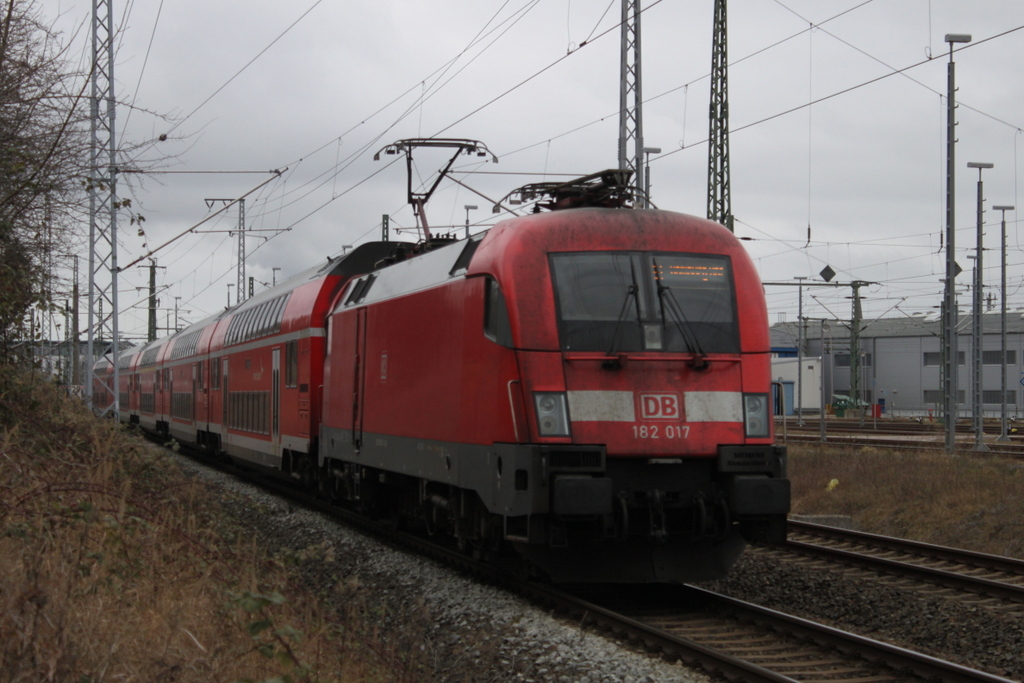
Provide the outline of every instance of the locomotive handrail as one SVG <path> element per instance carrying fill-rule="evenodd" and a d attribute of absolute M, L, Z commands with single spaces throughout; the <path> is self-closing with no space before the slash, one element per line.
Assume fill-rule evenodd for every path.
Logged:
<path fill-rule="evenodd" d="M 519 383 L 519 379 L 513 379 L 508 381 L 507 387 L 510 403 L 510 407 L 512 418 L 515 438 L 517 443 L 521 441 L 518 432 L 518 426 L 516 416 L 515 400 L 514 399 L 511 386 L 514 383 Z"/>
<path fill-rule="evenodd" d="M 776 388 L 775 392 L 779 397 L 779 401 L 781 410 L 783 433 L 783 442 L 786 442 L 788 437 L 788 423 L 786 418 L 785 403 L 785 393 L 783 383 L 780 381 L 772 381 L 771 385 Z"/>

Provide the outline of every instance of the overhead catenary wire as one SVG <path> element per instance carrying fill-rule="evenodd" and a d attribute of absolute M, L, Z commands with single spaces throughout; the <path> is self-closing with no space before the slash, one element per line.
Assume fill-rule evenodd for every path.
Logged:
<path fill-rule="evenodd" d="M 344 192 L 346 187 L 355 182 L 365 182 L 366 178 L 359 178 L 345 179 L 345 182 L 338 182 L 338 178 L 345 178 L 340 174 L 342 170 L 338 163 L 339 160 L 338 155 L 332 154 L 333 169 L 326 177 L 331 178 L 328 182 L 328 187 L 331 191 L 331 196 L 344 196 Z M 293 205 L 294 202 L 284 199 L 284 194 L 279 187 L 274 193 L 272 200 L 274 204 L 280 204 L 280 206 L 272 206 L 270 202 L 262 206 L 269 214 L 272 210 L 277 210 L 279 216 L 283 215 L 282 210 Z M 291 194 L 290 197 L 297 197 L 303 192 L 298 189 L 302 187 L 303 181 L 295 177 L 295 182 L 290 183 L 287 189 L 291 192 L 299 191 L 299 194 Z M 305 213 L 298 221 L 308 220 L 308 218 L 316 213 L 315 209 L 314 211 Z M 334 136 L 328 144 L 331 148 L 333 153 L 333 145 L 340 139 Z M 340 156 L 343 160 L 345 158 L 344 149 Z M 312 186 L 305 188 L 308 194 L 311 190 Z M 549 137 L 545 142 L 539 144 L 544 144 L 550 141 Z M 421 99 L 417 92 L 417 100 Z M 328 205 L 330 202 L 326 202 Z M 317 187 L 322 187 L 318 185 Z"/>
<path fill-rule="evenodd" d="M 218 94 L 271 47 L 314 8 L 323 0 L 317 0 L 309 9 L 279 35 L 268 45 L 254 57 L 241 69 L 233 75 L 221 86 L 216 90 L 181 120 L 176 123 L 172 130 L 176 129 L 210 101 Z M 445 73 L 458 59 L 462 55 L 476 43 L 485 32 L 488 25 L 492 23 L 497 15 L 500 11 L 500 8 L 492 17 L 465 49 L 454 59 L 439 70 L 435 72 L 436 77 L 435 85 Z M 300 222 L 334 200 L 343 196 L 354 189 L 378 173 L 374 173 L 361 181 L 349 187 L 349 189 L 340 193 L 331 193 L 335 195 L 327 202 L 321 205 L 305 216 L 299 219 L 296 223 Z M 531 0 L 516 14 L 520 14 L 520 18 L 526 12 L 536 6 L 539 0 Z M 415 110 L 416 105 L 412 105 L 399 117 L 399 121 L 411 112 Z M 337 169 L 332 178 L 337 178 Z M 157 249 L 163 248 L 168 243 L 166 243 Z M 192 230 L 190 229 L 182 234 L 186 234 Z M 291 226 L 282 229 L 287 231 Z M 502 7 L 508 4 L 507 0 Z M 179 235 L 177 239 L 184 235 Z M 389 128 L 396 124 L 393 123 Z M 424 98 L 420 97 L 420 101 Z"/>

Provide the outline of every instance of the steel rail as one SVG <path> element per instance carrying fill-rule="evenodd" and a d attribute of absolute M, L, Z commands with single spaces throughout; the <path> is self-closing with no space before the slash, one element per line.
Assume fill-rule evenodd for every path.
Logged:
<path fill-rule="evenodd" d="M 973 565 L 1024 577 L 1024 560 L 1014 558 L 971 551 L 906 539 L 869 533 L 861 531 L 790 519 L 787 524 L 791 531 L 824 537 L 835 540 L 844 540 L 886 548 L 892 550 L 913 552 L 938 559 Z"/>
<path fill-rule="evenodd" d="M 778 443 L 789 444 L 803 443 L 833 446 L 878 447 L 910 451 L 931 451 L 942 450 L 944 444 L 939 441 L 927 441 L 878 437 L 874 437 L 866 433 L 854 434 L 850 433 L 840 434 L 830 434 L 824 443 L 817 434 L 797 434 L 789 433 L 785 439 L 780 439 Z M 1006 444 L 987 443 L 990 450 L 986 452 L 977 452 L 969 450 L 972 444 L 961 440 L 956 451 L 960 454 L 981 457 L 992 457 L 1001 456 L 1016 459 L 1024 459 L 1024 446 L 1016 443 Z"/>
<path fill-rule="evenodd" d="M 855 544 L 887 552 L 897 552 L 912 556 L 899 559 L 811 542 L 790 539 L 781 547 L 805 555 L 815 556 L 891 575 L 901 576 L 1011 602 L 1024 604 L 1024 561 L 1015 559 L 908 540 L 796 521 L 789 521 L 790 531 L 828 540 Z M 952 568 L 938 568 L 924 564 L 928 560 L 955 564 L 967 569 L 962 572 Z M 979 569 L 1002 575 L 1010 580 L 973 575 L 965 572 Z"/>
<path fill-rule="evenodd" d="M 977 670 L 740 600 L 691 586 L 664 587 L 673 593 L 669 610 L 677 607 L 681 615 L 691 611 L 694 604 L 706 605 L 713 616 L 726 615 L 739 624 L 754 624 L 760 635 L 740 637 L 734 647 L 760 651 L 761 658 L 772 663 L 763 665 L 735 656 L 700 642 L 699 637 L 683 637 L 645 621 L 643 617 L 630 617 L 630 609 L 610 608 L 572 596 L 557 596 L 578 614 L 583 609 L 586 616 L 595 615 L 611 629 L 623 629 L 635 639 L 734 681 L 832 681 L 939 681 L 946 683 L 1009 683 L 1010 679 Z M 789 657 L 779 654 L 778 645 L 750 642 L 762 637 L 770 641 L 794 639 L 810 647 Z M 747 668 L 717 669 L 714 661 L 742 661 L 747 663 Z M 721 636 L 722 624 L 715 622 L 706 627 L 709 640 Z M 781 669 L 801 668 L 798 679 L 767 668 L 772 666 Z M 710 660 L 698 660 L 694 652 L 706 652 Z M 659 616 L 660 621 L 672 620 L 667 616 Z"/>

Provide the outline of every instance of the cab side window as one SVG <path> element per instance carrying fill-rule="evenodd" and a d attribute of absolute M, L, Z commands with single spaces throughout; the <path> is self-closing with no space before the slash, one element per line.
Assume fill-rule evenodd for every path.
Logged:
<path fill-rule="evenodd" d="M 505 347 L 513 348 L 511 329 L 505 300 L 497 281 L 488 277 L 485 286 L 485 310 L 484 333 L 488 338 Z"/>

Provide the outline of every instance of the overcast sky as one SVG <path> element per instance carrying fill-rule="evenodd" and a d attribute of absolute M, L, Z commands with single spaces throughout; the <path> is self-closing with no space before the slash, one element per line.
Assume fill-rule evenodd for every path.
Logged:
<path fill-rule="evenodd" d="M 176 0 L 113 0 L 118 27 L 116 66 L 119 135 L 125 146 L 159 140 L 127 165 L 170 156 L 163 173 L 131 178 L 122 192 L 146 218 L 144 239 L 122 224 L 120 261 L 123 265 L 208 216 L 206 198 L 235 198 L 271 180 L 247 198 L 248 273 L 264 284 L 289 276 L 348 246 L 379 238 L 382 214 L 392 216 L 392 230 L 416 225 L 406 199 L 405 163 L 373 153 L 397 139 L 438 136 L 482 140 L 500 162 L 463 157 L 455 178 L 493 200 L 548 174 L 587 174 L 617 165 L 620 0 L 415 1 L 411 0 Z M 733 214 L 764 281 L 816 280 L 827 263 L 840 281 L 875 281 L 862 290 L 866 318 L 937 311 L 942 292 L 945 173 L 947 33 L 969 33 L 974 41 L 955 53 L 958 90 L 956 242 L 961 309 L 969 309 L 976 226 L 977 171 L 966 168 L 968 160 L 994 163 L 984 174 L 986 206 L 1020 203 L 1020 133 L 1024 125 L 1024 2 L 1016 0 L 732 0 L 729 5 L 729 83 Z M 652 198 L 660 208 L 703 216 L 706 210 L 707 124 L 713 0 L 645 0 L 642 27 L 645 144 L 663 151 L 651 160 Z M 237 211 L 233 209 L 200 229 L 156 254 L 162 307 L 172 307 L 179 296 L 180 319 L 195 321 L 224 307 L 235 273 Z M 474 232 L 494 223 L 489 201 L 447 180 L 426 208 L 432 227 L 465 226 L 467 203 Z M 72 58 L 87 63 L 90 1 L 38 0 L 43 15 L 63 29 Z M 804 289 L 804 316 L 850 318 L 849 288 Z M 1017 213 L 1008 211 L 1009 306 L 1024 308 L 1024 244 L 1017 234 Z M 999 301 L 999 211 L 985 213 L 985 282 L 996 307 Z M 797 318 L 796 287 L 767 286 L 771 321 Z M 122 307 L 136 303 L 147 273 L 137 268 L 122 277 Z M 429 182 L 444 160 L 425 152 L 417 156 L 418 180 Z M 145 333 L 144 302 L 120 320 L 125 334 Z"/>

